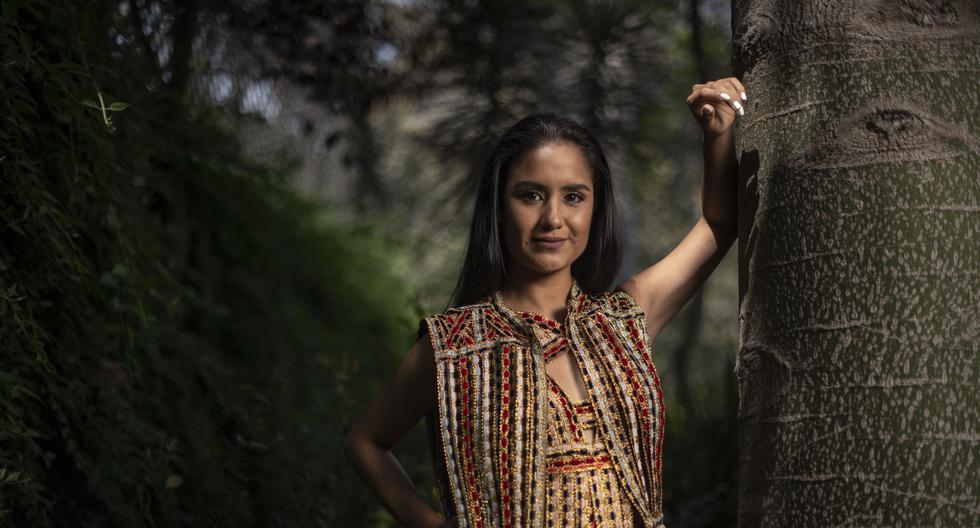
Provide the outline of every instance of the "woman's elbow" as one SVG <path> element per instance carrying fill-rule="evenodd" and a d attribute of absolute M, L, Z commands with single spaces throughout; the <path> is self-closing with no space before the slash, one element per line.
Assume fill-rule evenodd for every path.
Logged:
<path fill-rule="evenodd" d="M 342 431 L 342 443 L 345 456 L 350 464 L 355 465 L 356 456 L 359 451 L 359 447 L 363 444 L 363 436 L 358 433 L 356 429 L 348 427 Z"/>

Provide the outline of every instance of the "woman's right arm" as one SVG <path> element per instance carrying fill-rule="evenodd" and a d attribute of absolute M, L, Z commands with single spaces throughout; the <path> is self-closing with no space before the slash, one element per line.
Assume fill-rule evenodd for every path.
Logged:
<path fill-rule="evenodd" d="M 393 376 L 374 399 L 367 406 L 345 434 L 344 439 L 345 453 L 350 464 L 399 522 L 408 527 L 433 527 L 444 526 L 445 521 L 428 503 L 412 482 L 390 449 L 421 419 L 436 407 L 436 375 L 433 349 L 425 333 L 411 348 Z"/>

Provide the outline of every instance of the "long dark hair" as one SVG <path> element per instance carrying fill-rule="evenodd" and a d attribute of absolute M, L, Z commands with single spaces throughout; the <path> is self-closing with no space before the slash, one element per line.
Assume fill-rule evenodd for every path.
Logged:
<path fill-rule="evenodd" d="M 501 236 L 501 224 L 504 186 L 511 167 L 515 166 L 525 154 L 540 146 L 551 143 L 567 143 L 577 146 L 591 168 L 594 192 L 594 205 L 588 243 L 584 253 L 571 265 L 571 272 L 582 290 L 592 294 L 607 291 L 618 272 L 622 256 L 622 247 L 617 205 L 609 166 L 600 144 L 589 130 L 569 118 L 550 112 L 530 115 L 513 124 L 502 136 L 491 155 L 482 176 L 476 197 L 467 248 L 458 279 L 450 301 L 450 307 L 460 307 L 478 302 L 501 287 L 507 275 L 507 254 Z"/>

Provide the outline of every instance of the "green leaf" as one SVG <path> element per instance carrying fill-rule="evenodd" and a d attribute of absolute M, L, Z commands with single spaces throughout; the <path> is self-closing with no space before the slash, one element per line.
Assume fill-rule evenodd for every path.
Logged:
<path fill-rule="evenodd" d="M 113 111 L 120 111 L 128 107 L 129 105 L 128 103 L 118 102 L 114 102 L 106 109 Z"/>

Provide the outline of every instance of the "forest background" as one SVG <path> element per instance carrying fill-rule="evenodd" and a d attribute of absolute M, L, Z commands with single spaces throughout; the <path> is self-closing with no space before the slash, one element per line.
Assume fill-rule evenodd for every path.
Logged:
<path fill-rule="evenodd" d="M 684 101 L 693 84 L 731 75 L 731 5 L 720 1 L 469 1 L 439 0 L 287 2 L 202 0 L 114 1 L 3 0 L 0 4 L 0 140 L 0 503 L 0 526 L 390 526 L 396 523 L 347 465 L 340 445 L 343 429 L 411 347 L 418 318 L 445 308 L 462 257 L 477 175 L 502 130 L 535 110 L 571 115 L 596 133 L 610 157 L 624 212 L 626 252 L 620 280 L 655 262 L 672 249 L 700 215 L 701 134 Z M 737 279 L 733 250 L 706 284 L 653 343 L 669 409 L 664 446 L 666 522 L 675 527 L 735 525 L 737 469 L 736 421 Z M 423 423 L 393 450 L 413 479 L 437 504 Z"/>

